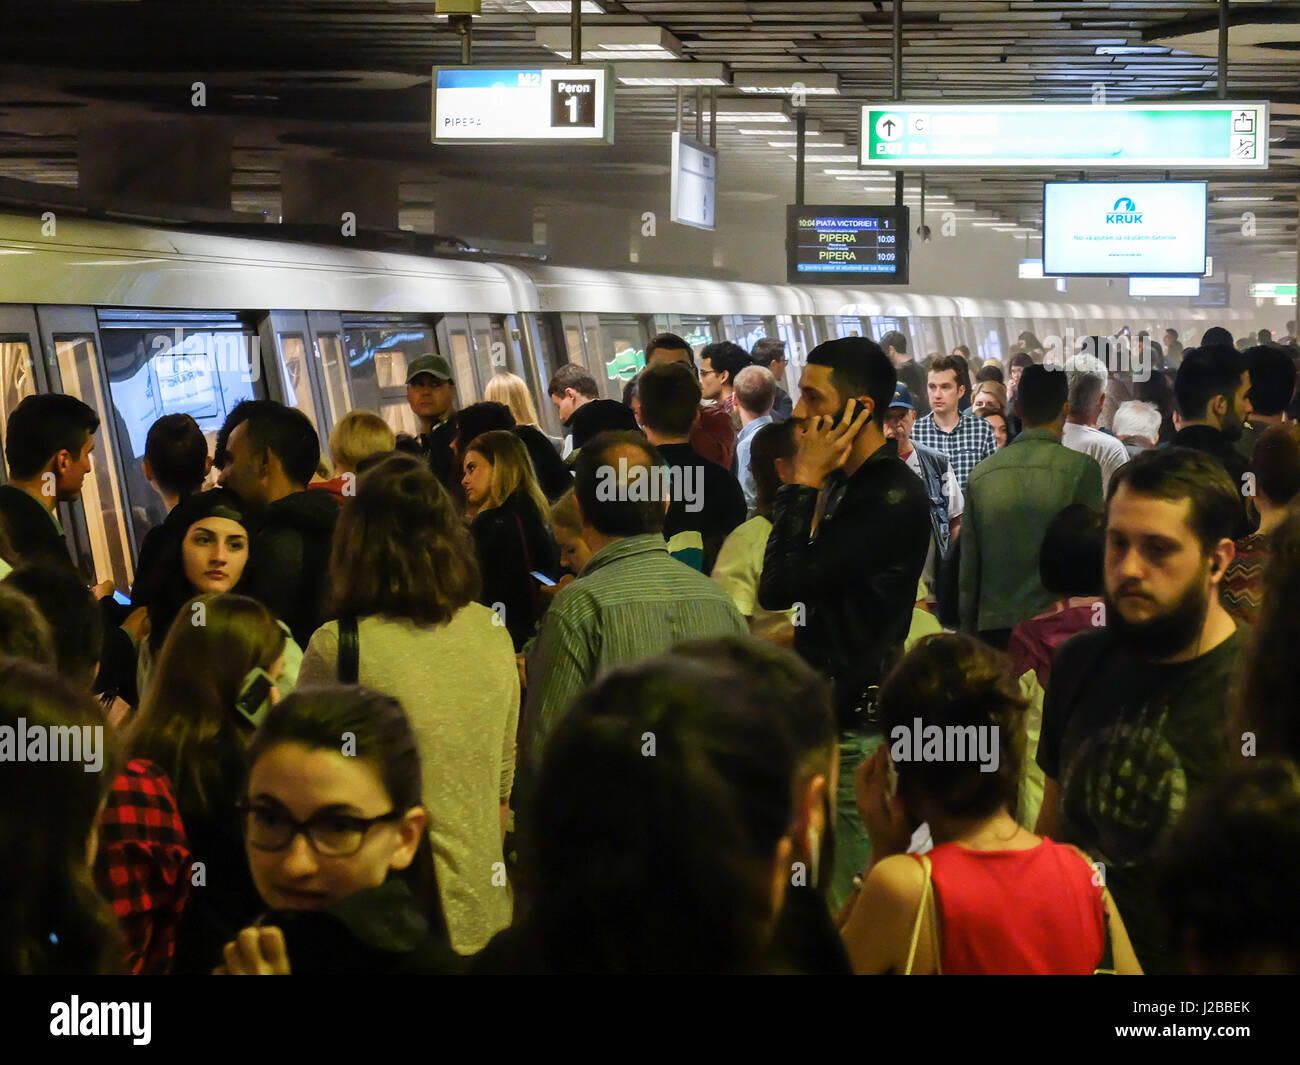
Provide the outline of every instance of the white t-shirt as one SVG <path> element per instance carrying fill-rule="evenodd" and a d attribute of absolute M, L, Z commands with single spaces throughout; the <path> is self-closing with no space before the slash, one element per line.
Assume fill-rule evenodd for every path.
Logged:
<path fill-rule="evenodd" d="M 964 496 L 950 462 L 945 473 L 944 491 L 948 501 L 948 518 L 950 523 L 964 512 Z M 928 591 L 927 602 L 936 602 L 935 587 L 936 546 L 932 535 L 922 576 L 922 580 Z M 904 460 L 917 476 L 924 479 L 918 453 L 913 446 Z"/>
<path fill-rule="evenodd" d="M 1126 448 L 1119 439 L 1094 427 L 1067 422 L 1063 427 L 1062 442 L 1067 448 L 1092 457 L 1100 465 L 1102 476 L 1102 494 L 1105 499 L 1110 477 L 1130 459 Z"/>

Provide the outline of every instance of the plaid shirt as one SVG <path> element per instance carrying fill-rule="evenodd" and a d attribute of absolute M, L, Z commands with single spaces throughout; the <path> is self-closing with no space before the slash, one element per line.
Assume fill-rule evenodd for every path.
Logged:
<path fill-rule="evenodd" d="M 125 942 L 127 968 L 134 974 L 168 974 L 171 970 L 178 927 L 189 897 L 192 856 L 168 778 L 156 764 L 138 759 L 130 761 L 115 780 L 99 824 L 99 848 L 94 869 L 97 887 L 117 915 Z"/>
<path fill-rule="evenodd" d="M 978 463 L 996 452 L 996 441 L 991 425 L 984 419 L 973 416 L 968 410 L 959 414 L 959 421 L 951 433 L 945 432 L 935 423 L 933 412 L 917 420 L 910 435 L 913 444 L 936 450 L 948 457 L 963 493 L 966 492 L 971 472 Z"/>

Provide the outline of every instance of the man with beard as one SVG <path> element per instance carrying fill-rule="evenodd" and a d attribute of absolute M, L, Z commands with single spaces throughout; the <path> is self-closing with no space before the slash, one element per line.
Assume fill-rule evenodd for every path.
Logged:
<path fill-rule="evenodd" d="M 1121 468 L 1111 481 L 1105 535 L 1105 627 L 1070 639 L 1056 654 L 1045 699 L 1037 760 L 1045 775 L 1044 801 L 1036 832 L 1086 848 L 1104 867 L 1105 880 L 1124 916 L 1144 972 L 1179 972 L 1180 946 L 1167 940 L 1160 900 L 1152 886 L 1152 855 L 1159 838 L 1230 757 L 1225 735 L 1229 683 L 1244 635 L 1219 602 L 1218 587 L 1234 551 L 1232 539 L 1240 504 L 1236 488 L 1212 457 L 1183 447 L 1146 451 Z"/>

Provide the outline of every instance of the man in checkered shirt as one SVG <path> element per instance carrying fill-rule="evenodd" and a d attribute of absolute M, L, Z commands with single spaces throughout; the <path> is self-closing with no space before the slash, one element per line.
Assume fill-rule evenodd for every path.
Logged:
<path fill-rule="evenodd" d="M 966 390 L 960 379 L 958 361 L 949 355 L 933 360 L 928 375 L 928 390 L 931 412 L 916 422 L 911 435 L 912 443 L 938 451 L 948 456 L 963 494 L 967 488 L 971 472 L 977 463 L 996 452 L 996 442 L 992 428 L 986 420 L 973 416 L 970 411 L 959 411 L 959 402 Z"/>

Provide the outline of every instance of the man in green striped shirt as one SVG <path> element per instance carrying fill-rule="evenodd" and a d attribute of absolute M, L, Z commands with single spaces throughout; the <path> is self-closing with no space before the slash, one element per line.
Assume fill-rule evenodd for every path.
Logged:
<path fill-rule="evenodd" d="M 584 687 L 606 669 L 662 653 L 681 640 L 749 632 L 745 622 L 722 587 L 669 555 L 662 531 L 669 501 L 662 489 L 669 479 L 654 474 L 662 459 L 641 433 L 629 432 L 600 433 L 583 448 L 576 465 L 576 500 L 583 526 L 583 538 L 594 553 L 577 580 L 558 595 L 546 614 L 529 662 L 524 755 L 535 768 L 546 740 Z"/>

